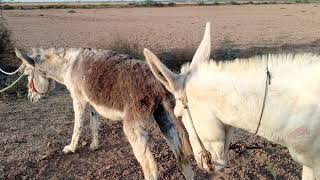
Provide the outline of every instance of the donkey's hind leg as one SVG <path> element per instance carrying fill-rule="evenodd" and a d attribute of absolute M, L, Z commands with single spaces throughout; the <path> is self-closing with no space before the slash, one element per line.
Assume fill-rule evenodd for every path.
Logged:
<path fill-rule="evenodd" d="M 135 156 L 142 167 L 144 174 L 145 179 L 150 180 L 156 180 L 158 177 L 158 173 L 157 166 L 150 150 L 148 146 L 147 147 L 148 138 L 148 134 L 145 130 L 145 125 L 146 121 L 144 118 L 143 120 L 129 119 L 125 118 L 123 124 L 124 133 L 125 133 L 132 147 Z"/>
<path fill-rule="evenodd" d="M 154 117 L 167 143 L 174 154 L 177 160 L 177 163 L 179 167 L 183 172 L 184 175 L 187 180 L 193 179 L 194 177 L 192 167 L 186 155 L 183 153 L 180 141 L 174 124 L 171 120 L 171 117 L 169 113 L 164 110 L 163 106 L 160 105 L 156 110 L 154 113 Z"/>
<path fill-rule="evenodd" d="M 99 145 L 99 139 L 98 135 L 100 122 L 99 121 L 98 114 L 92 106 L 89 107 L 90 119 L 90 126 L 92 133 L 92 141 L 90 145 L 90 149 L 93 150 L 94 150 L 98 149 Z"/>

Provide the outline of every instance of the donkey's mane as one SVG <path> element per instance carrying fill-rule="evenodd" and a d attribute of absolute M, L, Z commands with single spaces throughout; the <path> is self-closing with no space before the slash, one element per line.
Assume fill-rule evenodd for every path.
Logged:
<path fill-rule="evenodd" d="M 87 48 L 50 48 L 46 49 L 40 48 L 34 48 L 31 56 L 35 58 L 36 63 L 41 63 L 45 62 L 50 63 L 54 62 L 63 64 L 71 60 L 75 60 L 78 56 L 86 57 L 91 56 L 102 56 L 106 58 L 109 58 L 114 56 L 118 56 L 119 54 L 114 51 L 110 50 L 101 49 Z"/>
<path fill-rule="evenodd" d="M 79 52 L 83 54 L 96 54 L 98 52 L 106 52 L 110 53 L 113 51 L 104 49 L 86 48 L 49 48 L 47 49 L 43 49 L 45 53 L 43 54 L 50 55 L 55 55 L 61 57 L 63 57 L 67 54 L 65 53 Z"/>
<path fill-rule="evenodd" d="M 206 63 L 202 65 L 200 69 L 205 69 L 217 71 L 235 72 L 248 71 L 248 70 L 253 71 L 260 71 L 263 69 L 265 69 L 267 64 L 270 69 L 273 69 L 285 66 L 292 66 L 314 64 L 320 64 L 320 55 L 315 54 L 311 53 L 285 53 L 283 54 L 270 54 L 260 55 L 254 56 L 250 58 L 238 58 L 232 61 L 226 61 L 222 62 L 210 61 L 209 65 Z"/>

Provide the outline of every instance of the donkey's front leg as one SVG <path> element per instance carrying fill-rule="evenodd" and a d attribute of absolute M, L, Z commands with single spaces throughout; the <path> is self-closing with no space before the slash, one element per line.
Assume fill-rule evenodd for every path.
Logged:
<path fill-rule="evenodd" d="M 90 117 L 90 126 L 92 133 L 92 141 L 90 145 L 90 149 L 93 150 L 94 150 L 98 149 L 99 145 L 99 139 L 98 134 L 100 122 L 99 121 L 98 114 L 92 106 L 91 105 L 89 109 Z"/>
<path fill-rule="evenodd" d="M 75 116 L 74 127 L 73 132 L 72 139 L 70 144 L 64 147 L 63 152 L 66 153 L 70 153 L 70 152 L 74 153 L 76 149 L 82 129 L 84 117 L 86 103 L 75 98 L 73 98 L 73 104 Z"/>

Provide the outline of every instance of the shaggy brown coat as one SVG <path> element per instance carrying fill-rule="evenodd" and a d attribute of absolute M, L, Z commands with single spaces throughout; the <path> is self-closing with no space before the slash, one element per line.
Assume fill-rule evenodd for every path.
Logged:
<path fill-rule="evenodd" d="M 29 97 L 32 101 L 36 101 L 49 91 L 51 88 L 47 87 L 52 79 L 66 85 L 72 96 L 75 115 L 75 123 L 71 143 L 63 149 L 64 153 L 74 152 L 77 146 L 82 127 L 86 106 L 90 105 L 91 114 L 90 119 L 90 125 L 92 130 L 93 140 L 90 146 L 93 150 L 98 147 L 98 130 L 99 124 L 94 109 L 104 117 L 116 120 L 123 119 L 124 131 L 133 149 L 135 155 L 142 166 L 144 173 L 146 179 L 157 179 L 157 169 L 150 151 L 146 144 L 148 140 L 145 130 L 145 124 L 150 120 L 155 120 L 177 159 L 179 165 L 187 179 L 193 179 L 192 169 L 186 157 L 191 151 L 191 147 L 181 122 L 176 119 L 173 112 L 174 99 L 171 93 L 159 82 L 158 82 L 145 62 L 128 58 L 129 56 L 117 54 L 113 51 L 89 49 L 49 49 L 45 50 L 41 49 L 36 49 L 31 56 L 22 53 L 17 50 L 17 55 L 27 66 L 24 73 L 29 76 L 28 80 L 36 87 L 40 87 L 48 91 L 40 93 L 37 88 L 29 89 Z"/>

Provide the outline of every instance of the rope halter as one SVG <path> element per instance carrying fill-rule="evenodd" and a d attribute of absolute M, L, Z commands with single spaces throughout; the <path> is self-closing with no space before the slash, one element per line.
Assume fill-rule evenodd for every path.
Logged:
<path fill-rule="evenodd" d="M 21 80 L 24 75 L 25 74 L 21 74 L 15 81 L 8 86 L 0 90 L 0 93 L 2 93 L 7 90 L 11 88 L 12 87 Z M 3 70 L 0 68 L 0 72 L 2 72 L 4 74 L 9 75 L 13 75 L 22 70 L 25 66 L 23 63 L 18 69 L 13 72 L 7 72 Z"/>

